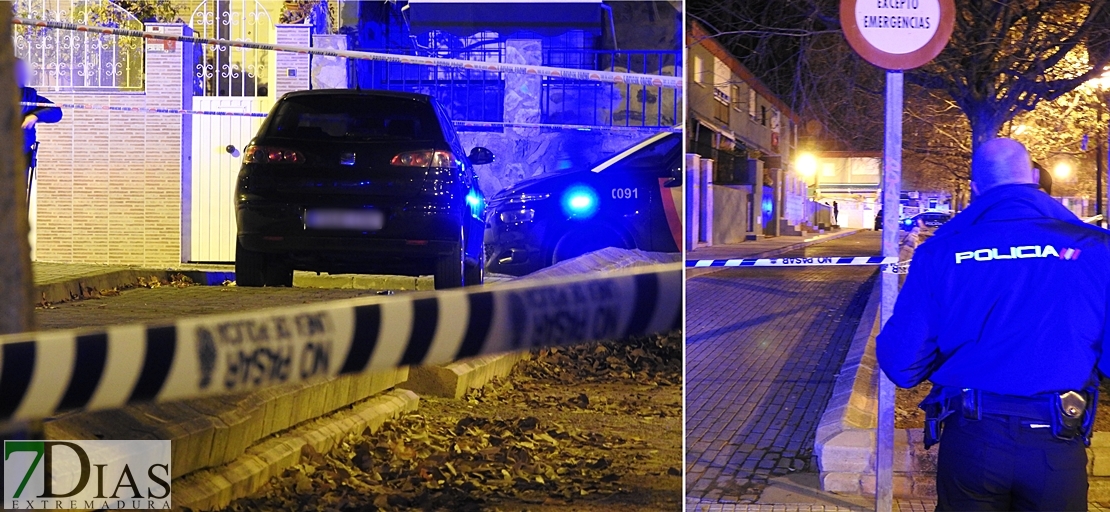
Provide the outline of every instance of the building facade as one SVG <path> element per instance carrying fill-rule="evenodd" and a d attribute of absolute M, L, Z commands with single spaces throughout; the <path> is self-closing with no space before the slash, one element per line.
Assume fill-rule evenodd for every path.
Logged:
<path fill-rule="evenodd" d="M 801 117 L 776 96 L 747 68 L 699 24 L 695 22 L 687 26 L 688 55 L 687 94 L 688 102 L 686 130 L 688 152 L 697 154 L 701 161 L 712 161 L 712 172 L 702 205 L 711 205 L 715 235 L 701 243 L 730 243 L 738 240 L 797 233 L 808 221 L 806 211 L 807 185 L 793 167 Z"/>
<path fill-rule="evenodd" d="M 496 152 L 495 164 L 478 167 L 483 190 L 488 196 L 527 178 L 589 164 L 678 123 L 683 105 L 678 89 L 392 62 L 347 59 L 328 56 L 207 45 L 26 27 L 15 34 L 16 53 L 27 60 L 33 72 L 31 85 L 55 102 L 67 104 L 62 122 L 39 127 L 41 147 L 32 212 L 36 259 L 41 261 L 162 266 L 186 262 L 233 262 L 235 229 L 232 193 L 242 154 L 269 109 L 282 94 L 301 89 L 358 87 L 428 93 L 450 107 L 464 146 L 485 146 Z M 109 16 L 116 27 L 305 47 L 361 50 L 506 63 L 678 76 L 681 70 L 679 11 L 673 2 L 618 2 L 611 7 L 600 0 L 519 3 L 515 9 L 532 17 L 513 20 L 473 19 L 436 29 L 437 19 L 420 18 L 438 2 L 321 2 L 313 12 L 289 15 L 289 2 L 270 0 L 188 0 L 178 4 L 178 23 L 143 21 L 108 0 L 21 0 L 15 5 L 24 18 L 95 24 Z M 541 34 L 526 24 L 542 25 L 536 16 L 558 11 L 568 2 L 581 8 L 566 23 Z M 403 37 L 388 37 L 382 48 L 369 34 L 387 33 L 394 22 L 404 25 Z M 369 13 L 391 13 L 377 25 Z M 409 43 L 408 49 L 395 48 L 388 41 Z M 440 1 L 461 8 L 472 2 Z"/>

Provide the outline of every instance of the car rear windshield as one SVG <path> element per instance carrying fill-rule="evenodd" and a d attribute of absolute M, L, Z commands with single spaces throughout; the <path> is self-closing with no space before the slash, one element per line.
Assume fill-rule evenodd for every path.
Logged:
<path fill-rule="evenodd" d="M 284 99 L 271 119 L 266 135 L 313 140 L 438 140 L 443 138 L 432 106 L 428 102 L 396 97 L 376 97 L 345 95 L 331 96 L 309 96 Z"/>

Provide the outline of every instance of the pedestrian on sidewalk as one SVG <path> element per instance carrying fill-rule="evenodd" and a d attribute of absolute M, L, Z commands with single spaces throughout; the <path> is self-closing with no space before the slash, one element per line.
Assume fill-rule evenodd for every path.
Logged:
<path fill-rule="evenodd" d="M 838 207 L 838 203 L 835 201 L 833 201 L 832 206 L 833 226 L 839 226 L 838 217 L 839 210 Z"/>
<path fill-rule="evenodd" d="M 1110 295 L 1110 232 L 1086 224 L 1038 188 L 1038 177 L 1026 148 L 1012 139 L 994 139 L 979 146 L 972 157 L 972 201 L 969 207 L 939 228 L 934 236 L 915 249 L 913 266 L 898 297 L 893 313 L 877 339 L 876 351 L 881 369 L 900 387 L 914 387 L 928 378 L 934 387 L 921 406 L 926 412 L 925 447 L 940 442 L 937 475 L 938 510 L 1087 510 L 1086 445 L 1089 441 L 1098 397 L 1099 373 L 1110 374 L 1107 313 Z"/>
<path fill-rule="evenodd" d="M 47 106 L 42 104 L 54 104 L 48 99 L 40 95 L 35 88 L 27 86 L 28 78 L 28 70 L 26 62 L 17 58 L 15 64 L 15 74 L 20 91 L 22 112 L 22 126 L 24 141 L 25 162 L 27 166 L 26 173 L 26 179 L 28 194 L 30 194 L 37 149 L 36 128 L 37 123 L 58 123 L 62 118 L 62 110 L 55 106 Z"/>

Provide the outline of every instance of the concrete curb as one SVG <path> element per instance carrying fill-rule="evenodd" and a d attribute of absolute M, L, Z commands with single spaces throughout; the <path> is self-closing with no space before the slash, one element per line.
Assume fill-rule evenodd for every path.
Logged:
<path fill-rule="evenodd" d="M 97 275 L 77 277 L 72 279 L 41 284 L 36 286 L 36 299 L 43 303 L 56 303 L 100 297 L 102 291 L 117 288 L 126 288 L 136 286 L 139 282 L 140 278 L 147 279 L 154 277 L 164 282 L 170 281 L 170 276 L 179 272 L 156 270 L 130 269 L 126 270 L 113 270 Z"/>
<path fill-rule="evenodd" d="M 408 378 L 407 367 L 394 370 L 343 376 L 330 380 L 281 386 L 250 392 L 163 403 L 147 403 L 109 410 L 66 414 L 46 423 L 44 427 L 47 439 L 162 439 L 172 441 L 172 477 L 177 478 L 209 468 L 219 467 L 237 460 L 255 444 L 272 435 L 328 415 L 391 389 Z"/>
<path fill-rule="evenodd" d="M 191 474 L 173 482 L 173 504 L 175 509 L 212 510 L 228 506 L 233 500 L 249 496 L 263 487 L 272 477 L 280 475 L 284 470 L 299 463 L 306 445 L 320 453 L 327 453 L 349 435 L 361 433 L 368 428 L 375 433 L 384 422 L 403 413 L 418 410 L 419 396 L 408 390 L 395 390 L 356 404 L 350 409 L 316 419 L 286 432 L 269 438 L 251 447 L 243 455 L 223 466 Z"/>
<path fill-rule="evenodd" d="M 815 454 L 818 460 L 822 490 L 840 494 L 874 496 L 876 485 L 875 467 L 877 412 L 877 391 L 880 372 L 875 353 L 875 337 L 879 334 L 880 282 L 876 282 L 834 386 L 833 394 L 817 428 L 815 439 Z M 923 433 L 919 430 L 895 429 L 894 479 L 894 497 L 906 499 L 935 499 L 936 493 L 935 481 L 936 450 L 926 451 L 923 446 Z"/>
<path fill-rule="evenodd" d="M 385 275 L 365 275 L 351 274 L 329 275 L 318 275 L 313 272 L 297 271 L 294 276 L 294 287 L 305 287 L 329 289 L 356 289 L 379 290 L 414 291 L 425 291 L 434 289 L 433 279 L 429 276 L 416 277 Z"/>
<path fill-rule="evenodd" d="M 482 387 L 494 379 L 508 376 L 517 363 L 530 357 L 529 352 L 516 352 L 463 360 L 443 366 L 410 367 L 408 380 L 398 386 L 417 392 L 422 395 L 459 399 L 463 398 L 469 390 Z"/>
<path fill-rule="evenodd" d="M 864 229 L 850 229 L 834 233 L 814 239 L 800 242 L 787 246 L 748 255 L 744 255 L 744 258 L 773 258 L 785 253 L 833 240 L 845 237 L 865 231 Z M 701 268 L 686 268 L 685 277 L 687 279 L 694 277 L 698 277 L 725 269 L 724 267 L 705 267 Z"/>

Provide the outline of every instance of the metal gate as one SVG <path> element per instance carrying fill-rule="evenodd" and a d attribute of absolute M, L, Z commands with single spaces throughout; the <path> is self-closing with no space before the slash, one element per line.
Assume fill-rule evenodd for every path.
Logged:
<path fill-rule="evenodd" d="M 234 262 L 236 227 L 234 209 L 234 188 L 243 150 L 262 123 L 262 118 L 240 116 L 194 115 L 192 119 L 192 160 L 190 186 L 191 200 L 183 206 L 189 210 L 184 217 L 190 219 L 189 238 L 185 260 L 195 262 Z M 202 55 L 198 55 L 194 72 L 195 90 L 193 110 L 224 112 L 267 112 L 273 103 L 272 88 L 276 78 L 272 64 L 273 54 L 263 50 L 205 46 Z M 256 0 L 204 0 L 193 14 L 190 24 L 199 37 L 244 40 L 273 43 L 276 39 L 273 21 L 262 5 Z"/>

